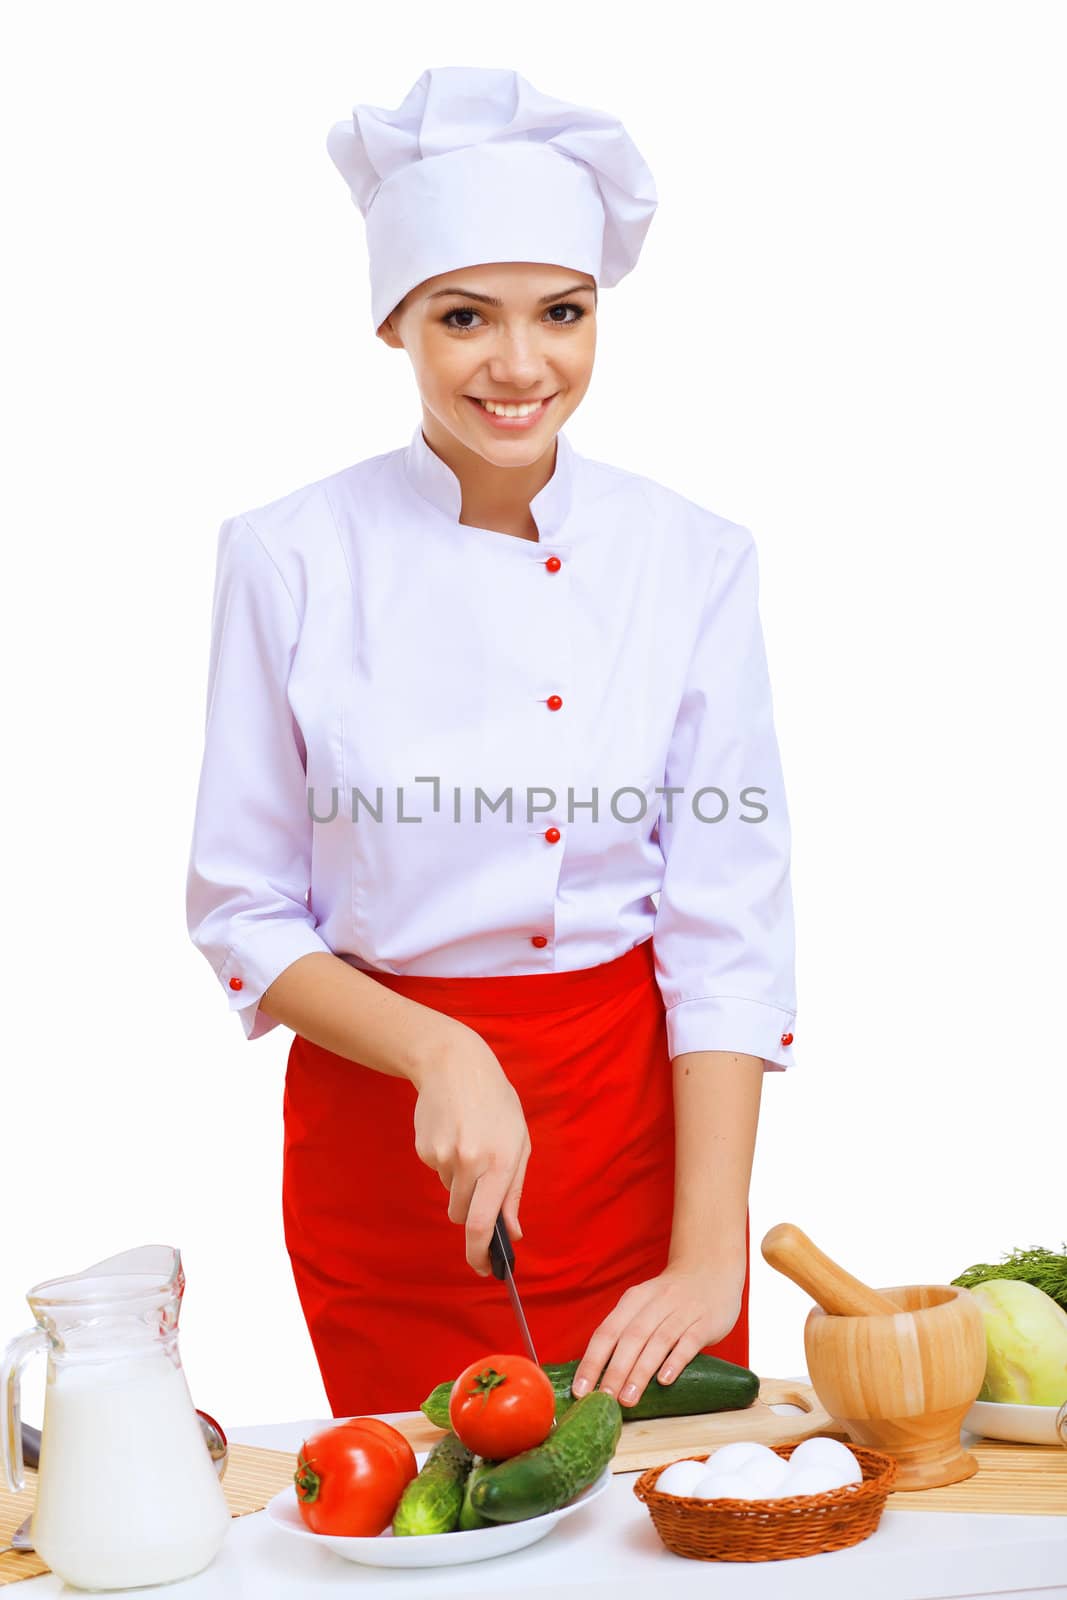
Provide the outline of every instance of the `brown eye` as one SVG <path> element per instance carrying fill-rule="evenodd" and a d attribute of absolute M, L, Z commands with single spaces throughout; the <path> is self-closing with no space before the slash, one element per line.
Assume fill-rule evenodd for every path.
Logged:
<path fill-rule="evenodd" d="M 552 325 L 564 327 L 575 326 L 586 314 L 584 308 L 573 303 L 560 303 L 549 307 L 545 314 L 549 319 Z M 441 323 L 452 331 L 463 333 L 475 330 L 470 322 L 456 323 L 451 320 L 457 317 L 480 317 L 480 313 L 473 306 L 461 306 L 451 310 L 440 318 Z M 575 314 L 566 321 L 551 314 L 558 311 L 569 311 Z"/>
<path fill-rule="evenodd" d="M 474 308 L 465 306 L 453 310 L 446 314 L 440 319 L 444 325 L 460 332 L 469 331 L 469 324 L 458 325 L 451 323 L 450 318 L 457 316 L 475 316 L 479 315 Z"/>
<path fill-rule="evenodd" d="M 572 311 L 576 314 L 570 321 L 566 322 L 557 321 L 557 325 L 568 326 L 576 324 L 585 314 L 585 309 L 572 303 L 565 303 L 552 306 L 549 311 Z"/>

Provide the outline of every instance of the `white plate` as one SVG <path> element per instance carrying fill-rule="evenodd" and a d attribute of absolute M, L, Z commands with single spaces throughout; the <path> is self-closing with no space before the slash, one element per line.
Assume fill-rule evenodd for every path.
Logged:
<path fill-rule="evenodd" d="M 330 1549 L 347 1560 L 374 1566 L 402 1568 L 448 1566 L 486 1559 L 522 1549 L 542 1539 L 562 1519 L 594 1500 L 606 1490 L 612 1479 L 610 1464 L 591 1486 L 569 1504 L 548 1514 L 513 1523 L 502 1523 L 492 1527 L 431 1535 L 394 1537 L 390 1527 L 378 1536 L 353 1537 L 315 1533 L 306 1526 L 300 1513 L 295 1486 L 289 1486 L 271 1499 L 265 1508 L 274 1523 L 285 1532 Z M 415 1454 L 420 1470 L 429 1452 Z"/>
<path fill-rule="evenodd" d="M 975 1434 L 1004 1441 L 1040 1444 L 1054 1444 L 1059 1443 L 1056 1426 L 1058 1406 L 1018 1404 L 976 1400 L 964 1417 L 962 1426 Z"/>

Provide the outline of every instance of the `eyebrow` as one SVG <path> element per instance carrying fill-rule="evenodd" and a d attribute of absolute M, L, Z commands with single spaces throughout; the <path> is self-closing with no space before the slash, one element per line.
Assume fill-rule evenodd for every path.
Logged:
<path fill-rule="evenodd" d="M 459 287 L 448 287 L 432 292 L 426 296 L 427 300 L 449 295 L 463 296 L 498 308 L 504 303 L 498 298 Z M 537 303 L 544 304 L 571 295 L 583 292 L 595 292 L 592 285 L 578 284 L 540 297 Z"/>

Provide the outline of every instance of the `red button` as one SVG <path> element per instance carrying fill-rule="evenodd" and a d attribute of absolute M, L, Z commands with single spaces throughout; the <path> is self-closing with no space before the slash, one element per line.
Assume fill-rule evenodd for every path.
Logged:
<path fill-rule="evenodd" d="M 531 943 L 536 947 L 540 948 L 545 946 L 548 942 L 547 936 L 537 935 L 531 937 Z"/>
<path fill-rule="evenodd" d="M 545 562 L 545 566 L 550 573 L 554 573 L 560 570 L 562 564 L 559 558 L 555 556 L 550 556 Z"/>
<path fill-rule="evenodd" d="M 560 840 L 561 834 L 559 829 L 551 826 L 545 833 L 546 840 L 551 844 L 555 844 Z"/>
<path fill-rule="evenodd" d="M 561 697 L 557 695 L 551 695 L 547 701 L 547 705 L 550 710 L 556 710 L 560 709 L 563 703 Z"/>
<path fill-rule="evenodd" d="M 781 1045 L 784 1047 L 789 1046 L 793 1041 L 793 1033 L 788 1032 L 781 1035 Z"/>
<path fill-rule="evenodd" d="M 243 981 L 238 977 L 234 977 L 229 980 L 229 985 L 232 990 L 238 991 L 243 988 Z"/>

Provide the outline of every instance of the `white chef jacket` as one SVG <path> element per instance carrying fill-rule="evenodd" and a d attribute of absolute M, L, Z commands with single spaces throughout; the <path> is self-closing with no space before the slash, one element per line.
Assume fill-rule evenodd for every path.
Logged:
<path fill-rule="evenodd" d="M 258 1004 L 270 982 L 306 952 L 332 952 L 359 969 L 438 977 L 552 973 L 605 964 L 651 936 L 670 1054 L 709 1049 L 755 1054 L 769 1071 L 793 1065 L 794 942 L 789 825 L 758 606 L 757 553 L 750 532 L 647 477 L 580 455 L 560 430 L 554 474 L 530 503 L 537 542 L 461 523 L 460 481 L 425 441 L 420 420 L 407 445 L 359 462 L 222 523 L 218 537 L 204 746 L 187 880 L 187 927 L 252 1041 L 278 1025 Z"/>

